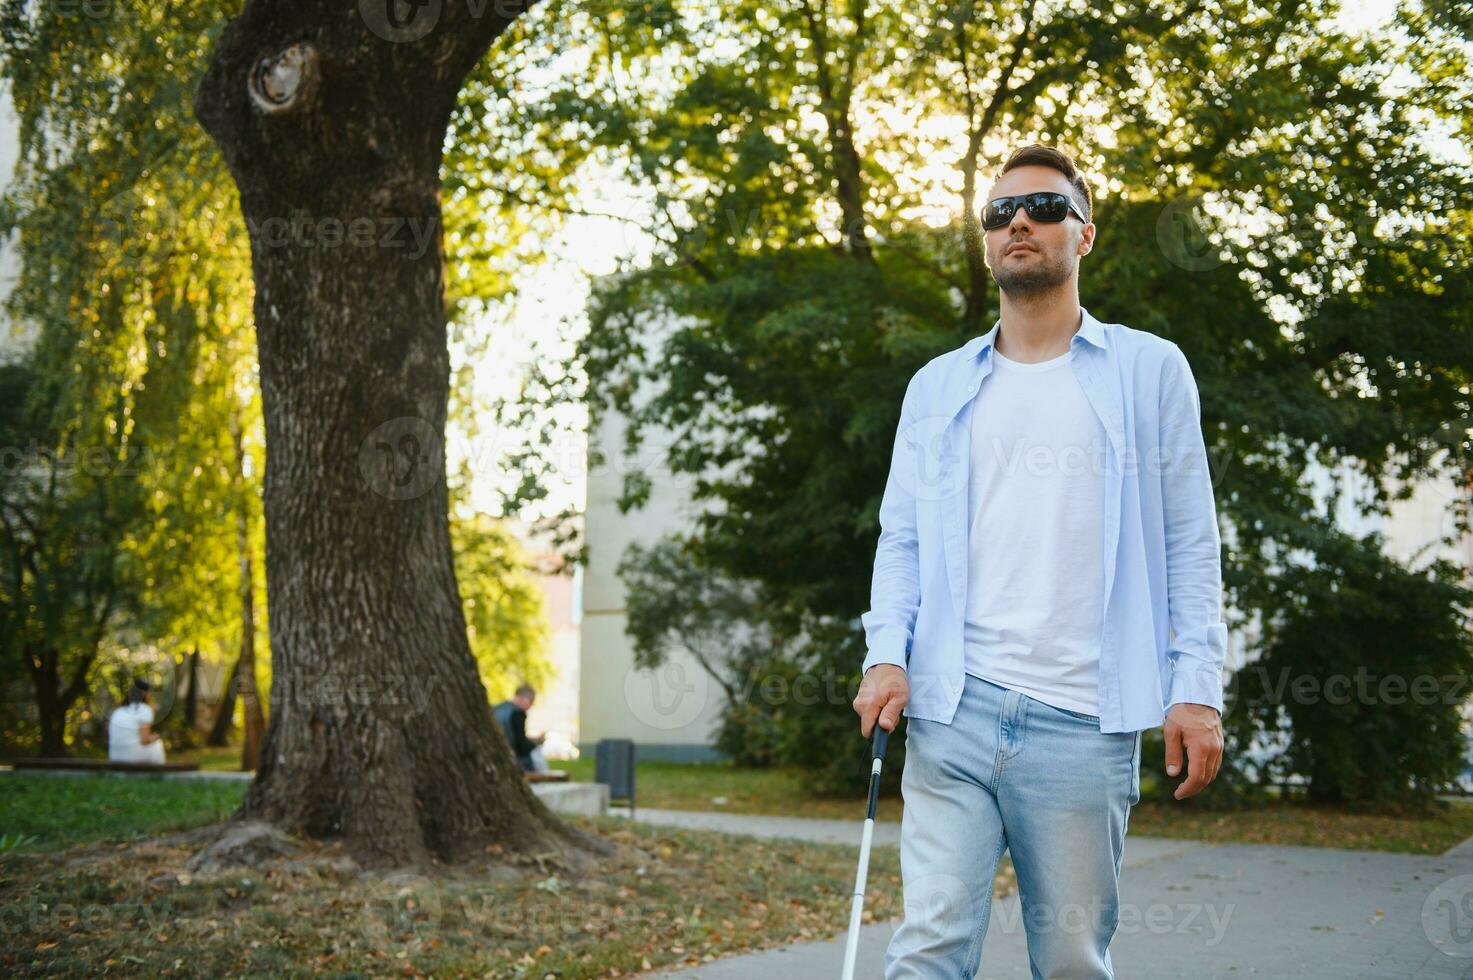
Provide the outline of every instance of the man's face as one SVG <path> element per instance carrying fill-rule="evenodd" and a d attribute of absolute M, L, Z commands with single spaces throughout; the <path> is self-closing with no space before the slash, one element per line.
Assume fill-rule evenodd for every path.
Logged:
<path fill-rule="evenodd" d="M 985 262 L 1003 291 L 1015 298 L 1049 292 L 1068 282 L 1077 272 L 1079 258 L 1091 249 L 1095 229 L 1093 224 L 1085 226 L 1072 212 L 1060 223 L 1039 222 L 1030 217 L 1024 207 L 1018 206 L 1009 224 L 985 232 Z M 1069 180 L 1059 171 L 1044 166 L 1023 166 L 1007 172 L 992 186 L 983 204 L 996 198 L 1042 191 L 1055 191 L 1069 195 L 1076 203 Z"/>

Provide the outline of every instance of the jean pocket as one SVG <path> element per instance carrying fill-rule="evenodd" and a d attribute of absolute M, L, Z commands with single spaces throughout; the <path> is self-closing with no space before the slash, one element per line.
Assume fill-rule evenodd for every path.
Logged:
<path fill-rule="evenodd" d="M 1100 724 L 1100 717 L 1062 708 L 1055 708 L 1060 712 L 1073 718 L 1083 721 L 1091 723 L 1097 726 Z"/>

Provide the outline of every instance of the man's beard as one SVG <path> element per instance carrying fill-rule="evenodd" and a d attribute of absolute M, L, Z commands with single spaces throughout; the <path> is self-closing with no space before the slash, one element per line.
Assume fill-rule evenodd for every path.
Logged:
<path fill-rule="evenodd" d="M 1067 282 L 1072 272 L 1071 264 L 1066 260 L 1050 263 L 1048 253 L 1039 249 L 1034 262 L 1010 263 L 1005 256 L 992 273 L 1001 291 L 1016 299 L 1047 294 L 1059 288 Z"/>

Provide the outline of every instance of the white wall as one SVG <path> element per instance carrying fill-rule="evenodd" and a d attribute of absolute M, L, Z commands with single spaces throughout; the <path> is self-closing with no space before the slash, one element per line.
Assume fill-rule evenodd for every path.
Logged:
<path fill-rule="evenodd" d="M 689 527 L 693 513 L 687 477 L 670 474 L 664 463 L 669 437 L 651 433 L 635 459 L 623 454 L 624 418 L 610 413 L 590 435 L 590 450 L 601 449 L 609 462 L 588 468 L 586 514 L 589 561 L 582 588 L 582 682 L 580 694 L 581 741 L 587 752 L 602 738 L 632 738 L 642 758 L 702 759 L 715 755 L 710 748 L 723 706 L 723 692 L 690 654 L 675 650 L 665 665 L 655 671 L 635 670 L 632 644 L 625 634 L 626 615 L 624 589 L 614 570 L 631 541 L 649 545 L 669 533 Z M 652 480 L 651 496 L 643 508 L 623 514 L 615 504 L 622 491 L 624 472 L 642 468 Z"/>
<path fill-rule="evenodd" d="M 19 122 L 15 112 L 8 85 L 0 87 L 0 190 L 7 189 L 12 181 L 19 154 L 18 132 Z M 8 296 L 19 273 L 20 263 L 14 244 L 14 236 L 0 241 L 0 301 Z M 29 332 L 11 323 L 8 316 L 0 317 L 0 362 L 22 351 L 30 341 Z"/>

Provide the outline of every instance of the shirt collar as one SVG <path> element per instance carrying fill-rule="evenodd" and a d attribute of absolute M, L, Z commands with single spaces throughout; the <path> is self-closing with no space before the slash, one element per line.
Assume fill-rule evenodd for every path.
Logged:
<path fill-rule="evenodd" d="M 1103 350 L 1107 348 L 1107 334 L 1104 324 L 1092 316 L 1086 308 L 1081 307 L 1081 324 L 1070 344 L 1081 339 Z M 974 338 L 966 344 L 967 360 L 980 358 L 993 347 L 1000 328 L 1000 318 L 987 333 Z"/>

